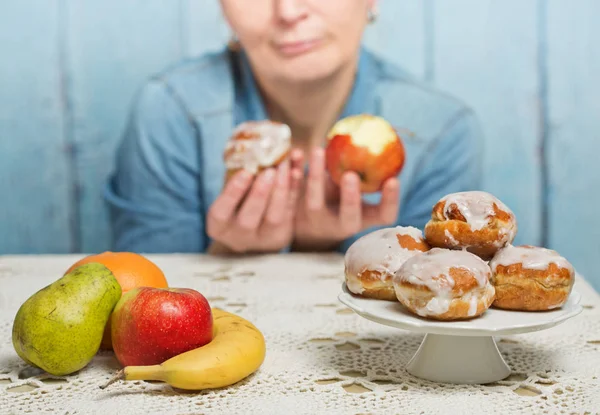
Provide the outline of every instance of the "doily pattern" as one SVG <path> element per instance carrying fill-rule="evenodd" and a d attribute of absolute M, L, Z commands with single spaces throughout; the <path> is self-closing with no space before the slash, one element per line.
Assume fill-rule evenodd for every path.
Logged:
<path fill-rule="evenodd" d="M 0 256 L 0 414 L 42 413 L 63 414 L 326 414 L 381 414 L 537 413 L 599 413 L 600 405 L 600 296 L 582 279 L 577 279 L 576 288 L 583 296 L 584 311 L 578 316 L 552 329 L 515 336 L 497 338 L 499 349 L 513 372 L 509 378 L 490 385 L 449 385 L 427 382 L 409 375 L 404 368 L 421 343 L 423 335 L 378 325 L 356 315 L 337 301 L 343 277 L 343 257 L 335 254 L 319 255 L 289 254 L 228 259 L 199 255 L 149 255 L 164 270 L 171 286 L 196 288 L 207 297 L 212 305 L 239 314 L 253 322 L 264 333 L 267 343 L 267 357 L 259 372 L 234 386 L 215 391 L 189 392 L 176 390 L 165 384 L 153 382 L 119 382 L 104 390 L 98 388 L 120 367 L 111 352 L 100 352 L 88 366 L 76 374 L 64 377 L 49 376 L 23 363 L 12 349 L 11 334 L 12 322 L 18 307 L 34 292 L 57 279 L 79 256 Z"/>

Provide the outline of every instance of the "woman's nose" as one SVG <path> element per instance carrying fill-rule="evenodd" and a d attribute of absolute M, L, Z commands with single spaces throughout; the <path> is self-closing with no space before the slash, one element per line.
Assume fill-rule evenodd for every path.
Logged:
<path fill-rule="evenodd" d="M 275 0 L 275 13 L 278 19 L 283 23 L 290 25 L 295 23 L 303 19 L 307 16 L 308 9 L 305 0 Z"/>

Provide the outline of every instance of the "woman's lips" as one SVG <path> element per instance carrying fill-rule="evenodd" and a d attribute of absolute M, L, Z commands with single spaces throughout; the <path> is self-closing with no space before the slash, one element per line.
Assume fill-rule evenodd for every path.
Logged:
<path fill-rule="evenodd" d="M 283 56 L 291 57 L 303 54 L 311 51 L 315 49 L 321 42 L 319 38 L 315 40 L 293 42 L 279 43 L 275 45 L 277 49 Z"/>

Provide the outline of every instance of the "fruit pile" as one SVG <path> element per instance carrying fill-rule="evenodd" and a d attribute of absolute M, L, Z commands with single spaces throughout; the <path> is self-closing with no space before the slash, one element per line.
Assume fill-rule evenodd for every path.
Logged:
<path fill-rule="evenodd" d="M 113 350 L 117 359 L 124 368 L 102 388 L 117 380 L 150 380 L 163 381 L 176 388 L 192 390 L 212 389 L 231 385 L 247 377 L 259 368 L 265 358 L 265 341 L 259 330 L 249 322 L 238 316 L 219 309 L 212 309 L 204 296 L 196 290 L 185 288 L 169 288 L 165 276 L 158 266 L 143 256 L 126 252 L 106 253 L 89 256 L 76 263 L 58 280 L 37 292 L 24 302 L 18 311 L 13 324 L 12 339 L 15 351 L 26 362 L 56 376 L 68 375 L 83 369 L 92 359 L 100 348 Z"/>

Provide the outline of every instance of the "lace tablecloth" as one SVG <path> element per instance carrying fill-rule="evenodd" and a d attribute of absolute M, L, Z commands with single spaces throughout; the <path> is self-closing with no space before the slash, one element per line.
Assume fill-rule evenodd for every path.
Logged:
<path fill-rule="evenodd" d="M 509 379 L 490 385 L 457 385 L 432 383 L 409 376 L 404 367 L 419 345 L 423 335 L 382 326 L 359 317 L 336 301 L 343 278 L 343 258 L 337 255 L 303 255 L 293 254 L 229 259 L 195 255 L 164 255 L 150 256 L 165 272 L 172 287 L 192 287 L 203 293 L 213 305 L 239 314 L 253 322 L 264 333 L 267 343 L 267 358 L 258 373 L 232 387 L 211 391 L 183 393 L 164 384 L 143 382 L 119 382 L 104 390 L 98 389 L 119 367 L 111 352 L 100 352 L 88 366 L 76 374 L 62 378 L 48 377 L 26 367 L 13 350 L 11 340 L 12 321 L 19 306 L 34 292 L 57 279 L 79 256 L 0 256 L 0 413 L 105 414 L 308 414 L 421 413 L 425 414 L 526 413 L 600 413 L 600 296 L 580 277 L 575 287 L 583 296 L 584 311 L 577 317 L 549 330 L 515 336 L 497 338 L 500 350 L 513 371 Z"/>

